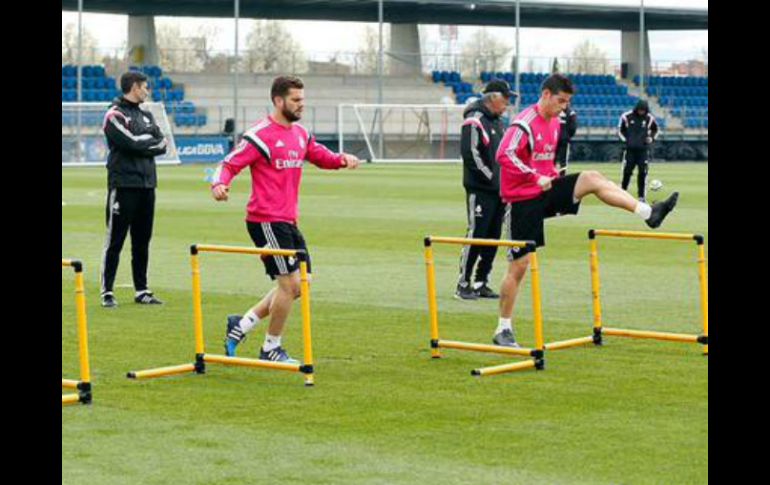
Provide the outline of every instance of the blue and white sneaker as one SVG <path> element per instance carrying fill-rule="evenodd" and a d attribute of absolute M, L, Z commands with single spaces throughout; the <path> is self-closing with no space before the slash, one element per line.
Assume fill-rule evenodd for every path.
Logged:
<path fill-rule="evenodd" d="M 236 348 L 238 344 L 244 340 L 246 336 L 241 329 L 239 323 L 242 317 L 238 315 L 229 315 L 227 318 L 227 329 L 225 341 L 225 354 L 232 357 L 236 355 Z"/>
<path fill-rule="evenodd" d="M 300 362 L 288 356 L 284 348 L 280 346 L 266 352 L 261 348 L 259 359 L 264 360 L 292 364 L 296 364 Z"/>

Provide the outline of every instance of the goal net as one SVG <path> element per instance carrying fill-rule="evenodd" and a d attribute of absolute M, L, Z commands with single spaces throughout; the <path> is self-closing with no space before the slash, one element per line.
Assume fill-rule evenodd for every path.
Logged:
<path fill-rule="evenodd" d="M 338 127 L 339 149 L 372 162 L 461 162 L 460 133 L 463 120 L 464 105 L 438 104 L 339 104 L 338 109 Z"/>
<path fill-rule="evenodd" d="M 106 162 L 109 149 L 102 129 L 104 116 L 111 104 L 102 102 L 98 103 L 88 102 L 76 103 L 68 102 L 62 104 L 62 167 L 73 166 L 103 166 Z M 156 164 L 181 164 L 178 154 L 173 134 L 163 103 L 156 102 L 142 103 L 142 108 L 151 112 L 169 144 L 166 154 L 155 158 Z"/>

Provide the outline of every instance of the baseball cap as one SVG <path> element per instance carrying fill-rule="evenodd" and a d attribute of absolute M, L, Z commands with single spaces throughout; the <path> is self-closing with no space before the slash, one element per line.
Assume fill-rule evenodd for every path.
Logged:
<path fill-rule="evenodd" d="M 494 79 L 487 83 L 483 91 L 484 94 L 496 92 L 502 94 L 504 97 L 509 98 L 518 96 L 518 92 L 512 91 L 509 85 L 505 80 L 501 79 Z"/>

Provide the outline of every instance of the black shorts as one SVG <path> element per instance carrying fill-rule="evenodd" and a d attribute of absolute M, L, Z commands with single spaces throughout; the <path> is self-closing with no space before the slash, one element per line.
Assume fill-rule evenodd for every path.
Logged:
<path fill-rule="evenodd" d="M 259 248 L 303 250 L 307 253 L 307 272 L 311 274 L 311 262 L 309 253 L 303 236 L 296 225 L 284 222 L 272 222 L 256 223 L 247 221 L 247 228 L 253 242 Z M 287 275 L 299 270 L 299 261 L 297 257 L 281 256 L 261 256 L 267 274 L 273 279 L 280 275 Z"/>
<path fill-rule="evenodd" d="M 551 189 L 543 193 L 535 199 L 510 203 L 506 209 L 506 217 L 505 224 L 508 238 L 512 240 L 530 240 L 535 241 L 538 247 L 545 246 L 544 227 L 544 220 L 552 217 L 570 214 L 577 214 L 580 206 L 580 201 L 575 202 L 574 191 L 579 173 L 574 173 L 553 180 Z M 531 251 L 526 248 L 511 248 L 508 253 L 509 260 L 518 259 Z"/>

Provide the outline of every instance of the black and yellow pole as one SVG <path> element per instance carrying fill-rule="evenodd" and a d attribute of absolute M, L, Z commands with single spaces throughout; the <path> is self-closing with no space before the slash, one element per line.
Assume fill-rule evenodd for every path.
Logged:
<path fill-rule="evenodd" d="M 590 250 L 589 256 L 590 262 L 591 283 L 592 293 L 593 323 L 593 343 L 597 345 L 602 345 L 602 317 L 600 295 L 600 283 L 598 253 L 598 243 L 596 239 L 596 231 L 592 229 L 588 231 Z"/>
<path fill-rule="evenodd" d="M 439 348 L 439 335 L 438 316 L 436 290 L 435 273 L 435 269 L 433 253 L 432 242 L 430 237 L 424 237 L 424 244 L 425 248 L 424 253 L 426 268 L 427 294 L 429 311 L 431 342 L 431 354 L 432 358 L 440 358 L 441 354 Z"/>
<path fill-rule="evenodd" d="M 75 303 L 77 323 L 79 361 L 80 373 L 80 381 L 75 381 L 66 379 L 62 379 L 62 388 L 73 388 L 79 390 L 78 394 L 62 395 L 62 404 L 82 403 L 87 404 L 91 403 L 92 399 L 91 377 L 90 370 L 88 340 L 87 319 L 84 278 L 83 277 L 83 266 L 81 261 L 70 259 L 62 259 L 62 267 L 70 267 L 74 270 L 75 278 Z"/>
<path fill-rule="evenodd" d="M 299 370 L 305 374 L 305 386 L 314 386 L 314 368 L 312 346 L 311 323 L 310 298 L 310 290 L 309 277 L 307 267 L 307 254 L 303 251 L 298 251 L 297 256 L 300 262 L 301 302 L 303 337 L 304 361 Z"/>
<path fill-rule="evenodd" d="M 195 365 L 194 369 L 196 373 L 201 374 L 205 373 L 205 362 L 204 358 L 205 352 L 205 348 L 203 332 L 203 320 L 202 307 L 201 284 L 200 263 L 198 254 L 199 250 L 199 245 L 192 245 L 190 248 L 190 257 L 192 280 L 193 314 L 195 345 Z"/>
<path fill-rule="evenodd" d="M 703 236 L 697 235 L 695 239 L 698 246 L 698 264 L 700 291 L 701 314 L 702 314 L 703 333 L 700 340 L 704 345 L 703 354 L 708 356 L 708 288 L 706 268 L 706 261 Z"/>

